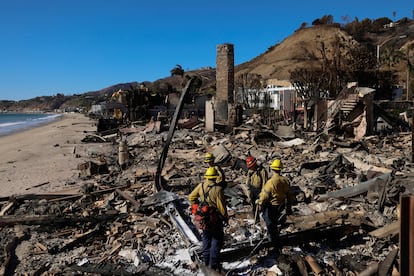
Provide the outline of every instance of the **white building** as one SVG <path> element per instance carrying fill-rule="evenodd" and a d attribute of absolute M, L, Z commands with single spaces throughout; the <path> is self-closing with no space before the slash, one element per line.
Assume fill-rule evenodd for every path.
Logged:
<path fill-rule="evenodd" d="M 275 84 L 268 84 L 265 88 L 257 89 L 248 89 L 244 91 L 240 90 L 236 96 L 239 101 L 246 103 L 249 108 L 253 108 L 260 109 L 270 108 L 274 110 L 278 110 L 284 112 L 293 112 L 295 107 L 295 102 L 296 92 L 295 88 L 291 85 L 287 86 L 282 86 Z"/>
<path fill-rule="evenodd" d="M 105 107 L 104 104 L 94 104 L 91 106 L 91 110 L 90 108 L 89 113 L 93 114 L 102 115 Z"/>

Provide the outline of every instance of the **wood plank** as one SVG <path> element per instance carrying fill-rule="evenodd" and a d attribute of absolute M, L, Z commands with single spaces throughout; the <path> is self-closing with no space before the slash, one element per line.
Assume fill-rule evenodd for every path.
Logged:
<path fill-rule="evenodd" d="M 120 214 L 116 211 L 111 211 L 105 214 L 94 215 L 87 217 L 72 215 L 65 216 L 49 215 L 43 215 L 11 216 L 6 216 L 0 217 L 0 226 L 17 225 L 56 225 L 54 226 L 62 225 L 62 226 L 75 223 L 82 222 L 80 223 L 97 221 L 95 222 L 110 220 L 114 218 L 124 218 L 128 216 L 127 214 Z"/>
<path fill-rule="evenodd" d="M 8 211 L 9 210 L 15 205 L 15 201 L 12 201 L 10 202 L 5 206 L 4 207 L 0 212 L 0 216 L 4 216 Z"/>
<path fill-rule="evenodd" d="M 381 175 L 364 182 L 362 182 L 355 186 L 349 187 L 344 188 L 336 191 L 330 192 L 326 194 L 321 195 L 318 199 L 318 201 L 322 201 L 327 199 L 330 198 L 345 198 L 357 196 L 364 193 L 368 192 L 368 191 L 372 186 L 376 185 L 380 182 L 387 182 L 391 174 L 387 173 L 382 175 Z"/>
<path fill-rule="evenodd" d="M 295 262 L 299 271 L 302 276 L 308 276 L 305 260 L 304 262 L 303 258 L 298 254 L 296 254 L 292 256 L 292 258 Z"/>
<path fill-rule="evenodd" d="M 399 234 L 400 228 L 400 223 L 399 221 L 395 221 L 395 222 L 388 224 L 382 227 L 372 231 L 368 233 L 370 235 L 379 238 L 385 238 L 389 236 L 394 236 Z"/>
<path fill-rule="evenodd" d="M 387 255 L 387 256 L 385 260 L 379 263 L 378 272 L 378 276 L 384 276 L 391 275 L 393 264 L 398 253 L 399 249 L 397 248 L 393 250 Z"/>
<path fill-rule="evenodd" d="M 316 260 L 315 258 L 310 255 L 306 255 L 308 256 L 305 256 L 305 259 L 311 268 L 315 275 L 322 275 L 324 271 L 323 270 L 319 265 Z"/>
<path fill-rule="evenodd" d="M 138 201 L 137 201 L 131 196 L 125 192 L 124 192 L 119 189 L 114 190 L 122 197 L 127 200 L 137 209 L 139 209 L 141 205 Z"/>

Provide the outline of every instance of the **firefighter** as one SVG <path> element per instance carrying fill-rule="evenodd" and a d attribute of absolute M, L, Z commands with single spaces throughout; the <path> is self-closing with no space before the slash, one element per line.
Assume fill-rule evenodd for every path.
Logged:
<path fill-rule="evenodd" d="M 261 211 L 266 224 L 269 240 L 274 243 L 277 239 L 279 235 L 278 222 L 283 210 L 286 209 L 286 214 L 291 214 L 292 210 L 293 195 L 290 190 L 290 184 L 287 178 L 281 175 L 281 171 L 283 168 L 283 163 L 278 159 L 276 159 L 271 163 L 270 168 L 273 172 L 272 176 L 265 184 L 262 189 L 257 202 Z"/>
<path fill-rule="evenodd" d="M 209 167 L 213 167 L 217 170 L 218 174 L 218 176 L 216 180 L 218 184 L 225 188 L 227 187 L 227 183 L 225 179 L 225 175 L 223 169 L 214 162 L 215 160 L 215 156 L 211 153 L 207 152 L 205 156 L 204 163 L 206 163 Z"/>
<path fill-rule="evenodd" d="M 189 200 L 191 204 L 192 211 L 197 220 L 197 213 L 202 211 L 197 211 L 202 204 L 207 204 L 208 206 L 210 217 L 208 221 L 203 224 L 202 233 L 202 237 L 203 247 L 202 251 L 204 264 L 217 271 L 219 271 L 221 266 L 220 265 L 219 254 L 222 247 L 224 239 L 224 225 L 228 223 L 228 216 L 223 187 L 217 184 L 216 180 L 219 175 L 217 170 L 213 167 L 208 167 L 205 173 L 205 181 L 196 186 L 189 196 Z"/>
<path fill-rule="evenodd" d="M 256 205 L 256 201 L 259 197 L 262 188 L 268 179 L 268 175 L 266 169 L 262 165 L 257 163 L 257 159 L 252 156 L 246 157 L 246 164 L 248 170 L 246 180 L 246 184 L 248 191 L 248 197 L 253 208 L 253 215 L 257 221 L 258 218 L 256 210 L 257 206 Z"/>

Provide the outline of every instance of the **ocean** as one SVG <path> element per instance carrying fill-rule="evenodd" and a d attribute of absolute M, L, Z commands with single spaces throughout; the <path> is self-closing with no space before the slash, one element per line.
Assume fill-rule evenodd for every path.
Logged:
<path fill-rule="evenodd" d="M 31 113 L 0 113 L 0 136 L 6 135 L 24 130 L 30 128 L 37 127 L 57 119 L 61 114 L 32 113 Z"/>

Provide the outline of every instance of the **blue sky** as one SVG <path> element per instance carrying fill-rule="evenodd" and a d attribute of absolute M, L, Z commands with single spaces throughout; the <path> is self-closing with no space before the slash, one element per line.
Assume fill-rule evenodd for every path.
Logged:
<path fill-rule="evenodd" d="M 0 0 L 0 100 L 19 100 L 62 93 L 68 95 L 98 90 L 118 83 L 152 81 L 169 76 L 172 68 L 179 64 L 187 71 L 206 66 L 215 67 L 216 45 L 224 43 L 233 43 L 235 52 L 235 65 L 248 61 L 264 52 L 273 45 L 281 42 L 289 36 L 305 22 L 311 25 L 312 21 L 325 15 L 332 15 L 335 22 L 343 23 L 342 17 L 347 16 L 352 20 L 356 17 L 360 20 L 367 18 L 374 19 L 385 17 L 398 20 L 403 17 L 413 18 L 414 2 L 410 0 L 378 0 L 374 1 L 352 0 L 299 0 L 295 1 L 265 0 L 219 0 L 198 1 L 178 0 L 174 1 L 160 0 Z"/>

